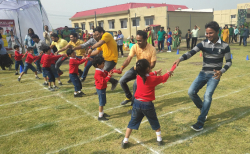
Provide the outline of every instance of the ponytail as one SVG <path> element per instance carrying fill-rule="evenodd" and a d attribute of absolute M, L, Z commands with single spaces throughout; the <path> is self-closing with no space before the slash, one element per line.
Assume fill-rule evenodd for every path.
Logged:
<path fill-rule="evenodd" d="M 145 59 L 140 59 L 142 60 L 138 60 L 138 62 L 136 64 L 136 70 L 139 76 L 143 79 L 143 83 L 145 84 L 146 80 L 147 79 L 146 74 L 148 74 L 147 70 L 150 66 L 149 62 Z"/>

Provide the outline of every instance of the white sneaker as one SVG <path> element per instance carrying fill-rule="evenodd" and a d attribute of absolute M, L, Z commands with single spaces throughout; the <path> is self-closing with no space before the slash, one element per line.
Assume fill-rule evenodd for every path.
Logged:
<path fill-rule="evenodd" d="M 167 52 L 171 52 L 169 49 Z"/>
<path fill-rule="evenodd" d="M 123 55 L 122 58 L 124 57 Z"/>
<path fill-rule="evenodd" d="M 163 51 L 160 51 L 161 54 Z"/>

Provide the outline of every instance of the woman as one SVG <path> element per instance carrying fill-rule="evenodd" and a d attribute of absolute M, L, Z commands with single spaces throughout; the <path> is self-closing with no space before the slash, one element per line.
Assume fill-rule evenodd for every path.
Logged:
<path fill-rule="evenodd" d="M 130 50 L 135 43 L 133 35 L 132 34 L 130 41 L 129 48 Z"/>
<path fill-rule="evenodd" d="M 88 41 L 89 37 L 88 31 L 86 29 L 85 32 L 83 35 L 83 41 L 86 42 Z"/>
<path fill-rule="evenodd" d="M 148 27 L 148 31 L 147 34 L 148 38 L 147 39 L 147 43 L 152 45 L 152 34 L 151 29 L 152 28 Z"/>
<path fill-rule="evenodd" d="M 168 27 L 167 31 L 168 29 L 167 36 L 167 41 L 166 44 L 167 42 L 168 51 L 166 52 L 171 52 L 172 38 L 172 32 L 170 31 L 170 27 Z"/>
<path fill-rule="evenodd" d="M 177 27 L 176 26 L 175 30 L 172 35 L 173 41 L 173 47 L 172 45 L 173 49 L 176 49 L 178 47 L 179 43 L 179 36 Z"/>
<path fill-rule="evenodd" d="M 227 25 L 226 25 L 224 30 L 223 31 L 222 35 L 223 33 L 223 41 L 227 43 L 229 43 L 229 30 Z"/>
<path fill-rule="evenodd" d="M 4 69 L 5 71 L 5 67 L 9 67 L 9 71 L 11 67 L 11 66 L 13 63 L 8 54 L 7 55 L 7 51 L 4 46 L 4 41 L 3 43 L 1 32 L 0 34 L 0 65 L 3 71 Z"/>
<path fill-rule="evenodd" d="M 21 43 L 19 41 L 18 37 L 14 36 L 13 31 L 10 31 L 10 39 L 8 41 L 8 48 L 10 48 L 14 49 L 14 46 L 17 45 L 21 47 Z"/>
<path fill-rule="evenodd" d="M 35 34 L 32 28 L 29 28 L 28 30 L 28 34 L 25 36 L 25 40 L 24 42 L 26 50 L 28 47 L 34 47 L 35 42 L 33 41 L 31 37 Z M 38 74 L 41 74 L 41 70 L 42 72 L 40 64 L 40 59 L 38 59 L 35 63 L 37 67 L 37 70 Z M 40 55 L 39 54 L 36 48 L 34 48 L 34 55 L 36 56 Z"/>
<path fill-rule="evenodd" d="M 219 32 L 219 34 L 218 34 L 221 39 L 222 27 L 220 27 Z"/>

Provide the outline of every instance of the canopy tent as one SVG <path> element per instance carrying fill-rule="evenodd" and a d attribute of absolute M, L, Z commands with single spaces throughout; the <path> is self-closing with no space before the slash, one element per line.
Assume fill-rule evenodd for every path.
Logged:
<path fill-rule="evenodd" d="M 37 34 L 38 35 L 40 39 L 44 39 L 43 36 L 43 28 L 44 24 L 49 26 L 49 30 L 52 30 L 45 10 L 42 6 L 40 2 L 40 0 L 0 0 L 0 19 L 14 20 L 15 21 L 16 29 L 16 34 L 20 41 L 24 42 L 25 35 L 28 34 L 28 29 L 31 28 L 34 30 L 35 34 Z"/>

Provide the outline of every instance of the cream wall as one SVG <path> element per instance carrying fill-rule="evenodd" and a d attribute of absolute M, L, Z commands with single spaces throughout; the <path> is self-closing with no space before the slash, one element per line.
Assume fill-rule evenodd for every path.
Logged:
<path fill-rule="evenodd" d="M 229 24 L 237 25 L 238 11 L 238 9 L 233 9 L 229 10 L 222 10 L 214 11 L 214 21 L 218 22 L 220 26 L 220 27 L 224 27 L 226 25 L 231 25 Z M 231 20 L 231 15 L 236 15 L 236 18 L 232 18 Z"/>
<path fill-rule="evenodd" d="M 186 34 L 188 29 L 192 30 L 194 27 L 194 25 L 198 25 L 201 29 L 200 28 L 199 35 L 200 37 L 204 37 L 205 35 L 205 25 L 209 22 L 213 20 L 213 13 L 211 12 L 193 12 L 175 11 L 173 12 L 168 12 L 169 22 L 169 26 L 171 29 L 171 31 L 174 31 L 176 26 L 180 26 L 179 27 L 182 32 L 182 37 L 185 37 Z M 191 15 L 191 19 L 190 17 Z"/>
<path fill-rule="evenodd" d="M 250 3 L 244 3 L 240 4 L 237 4 L 237 9 L 243 9 L 250 8 Z"/>

